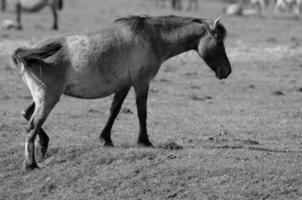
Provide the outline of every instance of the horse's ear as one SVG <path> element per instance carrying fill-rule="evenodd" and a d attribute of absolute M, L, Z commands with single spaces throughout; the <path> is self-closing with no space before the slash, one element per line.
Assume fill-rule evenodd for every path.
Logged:
<path fill-rule="evenodd" d="M 214 22 L 213 24 L 215 28 L 216 28 L 219 23 L 220 23 L 221 17 L 218 17 Z"/>
<path fill-rule="evenodd" d="M 221 17 L 218 17 L 218 18 L 212 21 L 208 21 L 205 23 L 205 27 L 208 33 L 210 33 L 212 35 L 214 34 L 217 28 L 217 27 L 220 23 Z"/>
<path fill-rule="evenodd" d="M 215 31 L 219 23 L 220 23 L 221 17 L 218 17 L 217 19 L 212 22 L 211 26 L 211 30 L 214 31 Z"/>

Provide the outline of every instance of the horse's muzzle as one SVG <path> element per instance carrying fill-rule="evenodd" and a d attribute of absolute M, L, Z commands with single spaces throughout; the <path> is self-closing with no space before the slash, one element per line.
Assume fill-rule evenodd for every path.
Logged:
<path fill-rule="evenodd" d="M 216 75 L 217 78 L 221 80 L 221 79 L 225 79 L 230 75 L 232 71 L 231 68 L 226 68 L 228 69 L 223 69 L 217 70 Z"/>

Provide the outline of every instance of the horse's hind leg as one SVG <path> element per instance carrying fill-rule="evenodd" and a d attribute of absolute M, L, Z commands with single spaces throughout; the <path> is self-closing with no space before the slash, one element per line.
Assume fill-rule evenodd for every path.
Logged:
<path fill-rule="evenodd" d="M 128 93 L 130 88 L 128 87 L 115 94 L 110 110 L 110 114 L 106 124 L 100 135 L 100 139 L 104 141 L 104 145 L 107 146 L 113 146 L 113 143 L 111 139 L 111 132 L 113 124 L 121 108 L 123 102 Z"/>
<path fill-rule="evenodd" d="M 47 98 L 39 99 L 39 101 L 35 102 L 35 107 L 34 112 L 30 120 L 29 121 L 29 127 L 27 128 L 27 132 L 25 146 L 25 154 L 24 169 L 27 170 L 31 170 L 37 168 L 38 168 L 38 166 L 35 160 L 35 145 L 34 143 L 36 135 L 39 134 L 41 127 L 49 114 L 55 105 L 58 101 L 58 98 L 53 98 L 49 97 Z"/>
<path fill-rule="evenodd" d="M 149 89 L 149 83 L 145 83 L 141 84 L 138 84 L 134 86 L 136 96 L 136 100 L 137 110 L 139 121 L 139 131 L 138 144 L 145 146 L 153 146 L 151 142 L 149 141 L 147 131 L 147 122 L 146 124 L 147 116 L 147 101 Z"/>
<path fill-rule="evenodd" d="M 40 130 L 38 134 L 39 136 L 39 142 L 40 152 L 38 153 L 41 153 L 41 159 L 43 159 L 44 158 L 48 148 L 49 138 L 45 131 L 44 132 L 43 128 L 40 128 Z M 35 109 L 35 104 L 34 102 L 30 104 L 30 106 L 25 109 L 22 113 L 23 116 L 28 122 L 32 116 Z"/>
<path fill-rule="evenodd" d="M 51 11 L 53 15 L 54 19 L 53 25 L 52 28 L 54 30 L 58 30 L 58 16 L 56 8 L 56 6 L 54 5 L 49 6 L 51 7 Z"/>

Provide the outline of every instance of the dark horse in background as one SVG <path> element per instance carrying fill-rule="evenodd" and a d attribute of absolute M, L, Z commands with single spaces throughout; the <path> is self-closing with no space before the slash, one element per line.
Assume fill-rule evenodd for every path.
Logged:
<path fill-rule="evenodd" d="M 14 61 L 20 68 L 22 77 L 29 89 L 33 98 L 33 103 L 22 113 L 28 122 L 25 145 L 25 157 L 24 166 L 26 170 L 38 168 L 35 159 L 35 139 L 38 134 L 40 139 L 36 147 L 44 156 L 47 150 L 49 139 L 45 131 L 41 128 L 48 116 L 63 94 L 84 99 L 91 99 L 102 98 L 114 94 L 109 117 L 100 135 L 100 139 L 107 146 L 113 146 L 111 135 L 112 126 L 131 87 L 135 90 L 136 101 L 139 124 L 139 131 L 138 144 L 145 146 L 152 146 L 147 133 L 147 103 L 150 81 L 154 78 L 163 62 L 172 57 L 190 50 L 195 50 L 198 54 L 215 73 L 218 79 L 226 79 L 231 72 L 231 66 L 225 51 L 224 42 L 226 35 L 226 30 L 218 19 L 213 21 L 197 18 L 170 16 L 151 17 L 133 16 L 119 19 L 105 29 L 91 32 L 66 35 L 46 40 L 39 43 L 31 48 L 17 48 L 12 56 Z"/>
<path fill-rule="evenodd" d="M 183 2 L 182 0 L 160 0 L 156 0 L 156 5 L 159 6 L 164 7 L 166 3 L 166 1 L 170 4 L 171 8 L 175 10 L 182 10 L 183 8 Z M 187 10 L 188 8 L 188 10 L 192 10 L 194 8 L 196 10 L 200 9 L 199 8 L 199 3 L 198 1 L 200 0 L 186 0 L 185 2 L 189 3 L 188 4 Z"/>
<path fill-rule="evenodd" d="M 63 6 L 63 0 L 18 0 L 16 4 L 17 27 L 18 29 L 22 29 L 21 18 L 21 14 L 23 11 L 32 13 L 37 12 L 41 10 L 46 7 L 50 7 L 54 19 L 53 22 L 52 29 L 57 30 L 58 28 L 58 15 L 57 11 L 60 10 L 62 10 Z M 2 11 L 5 11 L 6 9 L 7 0 L 1 0 L 2 5 L 1 6 Z"/>

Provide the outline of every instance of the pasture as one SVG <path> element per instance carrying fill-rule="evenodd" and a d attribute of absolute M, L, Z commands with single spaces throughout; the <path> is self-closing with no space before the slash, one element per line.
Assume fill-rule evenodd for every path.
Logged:
<path fill-rule="evenodd" d="M 110 23 L 117 18 L 133 14 L 163 15 L 172 14 L 217 19 L 225 5 L 221 1 L 207 0 L 200 0 L 199 11 L 173 11 L 167 8 L 162 9 L 156 8 L 153 2 L 148 0 L 85 0 L 66 0 L 63 10 L 60 14 L 59 31 L 49 31 L 49 25 L 52 21 L 50 10 L 45 9 L 38 14 L 23 14 L 23 31 L 9 30 L 0 30 L 0 199 L 162 199 L 240 200 L 299 199 L 302 195 L 302 37 L 301 19 L 284 14 L 276 17 L 270 12 L 261 17 L 222 17 L 222 22 L 228 30 L 228 36 L 225 43 L 227 53 L 232 65 L 232 73 L 227 80 L 217 80 L 215 75 L 198 56 L 195 52 L 188 52 L 165 62 L 151 84 L 148 102 L 148 122 L 149 138 L 156 148 L 145 148 L 137 146 L 138 124 L 133 88 L 129 93 L 113 127 L 112 137 L 115 147 L 109 148 L 103 147 L 99 140 L 99 135 L 108 117 L 112 96 L 96 100 L 83 100 L 64 96 L 50 115 L 43 127 L 51 139 L 46 159 L 38 163 L 41 168 L 32 172 L 24 172 L 22 168 L 26 121 L 21 116 L 21 112 L 31 101 L 31 96 L 27 88 L 21 80 L 18 69 L 11 63 L 11 54 L 14 49 L 54 35 L 98 29 Z M 13 5 L 8 2 L 8 12 L 0 13 L 0 20 L 15 18 Z"/>

